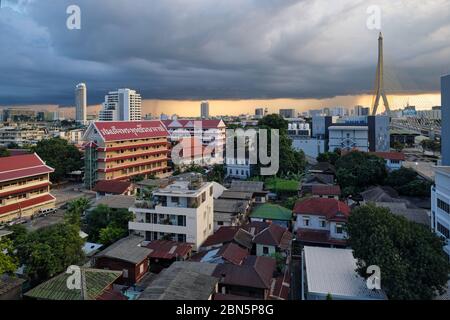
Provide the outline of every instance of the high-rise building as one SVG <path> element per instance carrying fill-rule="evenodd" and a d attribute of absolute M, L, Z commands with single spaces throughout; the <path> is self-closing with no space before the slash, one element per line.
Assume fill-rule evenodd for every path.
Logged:
<path fill-rule="evenodd" d="M 369 116 L 370 110 L 370 108 L 359 105 L 354 107 L 354 115 L 357 116 Z"/>
<path fill-rule="evenodd" d="M 142 117 L 141 112 L 141 95 L 135 91 L 130 89 L 119 89 L 118 91 L 110 92 L 105 97 L 105 101 L 99 115 L 99 121 L 141 121 Z"/>
<path fill-rule="evenodd" d="M 260 118 L 264 117 L 264 108 L 256 108 L 255 111 L 255 116 L 259 118 Z"/>
<path fill-rule="evenodd" d="M 296 110 L 294 109 L 280 109 L 279 114 L 281 117 L 286 118 L 296 118 Z"/>
<path fill-rule="evenodd" d="M 75 93 L 76 115 L 76 121 L 80 123 L 85 124 L 87 120 L 87 89 L 85 83 L 81 83 L 76 86 Z"/>
<path fill-rule="evenodd" d="M 201 104 L 201 118 L 205 119 L 208 118 L 209 118 L 209 102 L 207 101 L 202 101 Z"/>
<path fill-rule="evenodd" d="M 450 75 L 446 75 L 441 78 L 441 93 L 442 105 L 441 109 L 442 125 L 442 133 L 448 133 L 450 129 Z M 446 134 L 442 134 L 442 142 L 441 140 L 442 148 L 441 152 L 442 156 L 442 165 L 446 166 L 450 166 L 450 140 Z"/>

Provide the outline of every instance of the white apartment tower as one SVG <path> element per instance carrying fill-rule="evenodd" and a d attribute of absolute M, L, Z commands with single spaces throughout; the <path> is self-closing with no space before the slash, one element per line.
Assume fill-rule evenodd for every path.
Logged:
<path fill-rule="evenodd" d="M 213 232 L 214 218 L 213 187 L 212 183 L 203 181 L 201 175 L 190 173 L 171 178 L 167 185 L 152 191 L 151 196 L 136 202 L 134 206 L 129 209 L 133 213 L 135 217 L 134 221 L 129 223 L 129 230 L 134 233 L 145 237 L 145 241 L 152 241 L 161 239 L 182 242 L 191 243 L 196 251 Z"/>
<path fill-rule="evenodd" d="M 450 167 L 448 166 L 435 167 L 435 184 L 432 188 L 431 205 L 432 212 L 431 213 L 431 224 L 432 228 L 436 234 L 445 239 L 446 243 L 444 249 L 450 260 Z"/>
<path fill-rule="evenodd" d="M 204 119 L 209 118 L 209 102 L 207 101 L 202 101 L 201 104 L 201 118 Z"/>
<path fill-rule="evenodd" d="M 87 88 L 85 84 L 81 83 L 76 86 L 75 93 L 76 115 L 76 120 L 78 123 L 85 124 L 87 120 Z"/>
<path fill-rule="evenodd" d="M 142 117 L 141 104 L 141 95 L 135 91 L 130 89 L 119 89 L 118 91 L 110 92 L 105 97 L 105 102 L 103 103 L 103 107 L 100 112 L 99 119 L 101 121 L 141 121 Z"/>

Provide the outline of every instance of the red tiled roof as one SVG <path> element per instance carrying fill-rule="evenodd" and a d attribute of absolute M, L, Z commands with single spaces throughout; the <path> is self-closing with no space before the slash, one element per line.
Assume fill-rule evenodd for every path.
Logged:
<path fill-rule="evenodd" d="M 273 258 L 261 256 L 247 256 L 243 264 L 239 266 L 231 264 L 221 264 L 217 266 L 213 274 L 213 276 L 220 278 L 221 283 L 226 284 L 254 288 L 269 289 L 271 285 L 273 277 L 273 274 L 276 268 L 276 262 Z"/>
<path fill-rule="evenodd" d="M 335 239 L 330 238 L 330 234 L 329 231 L 316 230 L 298 229 L 297 232 L 297 240 L 301 241 L 302 242 L 318 244 L 339 245 L 345 245 L 346 241 L 345 240 L 341 240 Z"/>
<path fill-rule="evenodd" d="M 166 128 L 171 129 L 189 128 L 193 128 L 195 124 L 196 125 L 200 126 L 200 124 L 203 129 L 213 129 L 221 127 L 219 126 L 222 120 L 190 120 L 186 119 L 184 120 L 164 120 L 162 121 Z"/>
<path fill-rule="evenodd" d="M 120 301 L 127 300 L 129 299 L 120 292 L 115 291 L 111 289 L 107 289 L 109 290 L 104 291 L 101 295 L 96 298 L 96 300 L 109 300 Z"/>
<path fill-rule="evenodd" d="M 305 214 L 312 215 L 325 216 L 327 220 L 346 221 L 350 213 L 350 209 L 347 204 L 344 203 L 335 199 L 321 198 L 311 198 L 301 201 L 297 202 L 293 210 L 294 214 Z"/>
<path fill-rule="evenodd" d="M 290 272 L 289 268 L 286 268 L 284 274 L 280 276 L 273 280 L 273 283 L 271 287 L 270 293 L 270 297 L 271 299 L 280 300 L 289 300 L 290 286 L 291 279 Z"/>
<path fill-rule="evenodd" d="M 156 240 L 145 246 L 151 250 L 149 258 L 162 259 L 173 259 L 179 257 L 186 257 L 192 250 L 192 245 L 187 243 L 182 243 L 173 241 L 163 240 Z"/>
<path fill-rule="evenodd" d="M 341 195 L 341 191 L 340 186 L 336 185 L 332 186 L 324 185 L 313 185 L 312 188 L 312 194 L 315 195 L 332 195 L 339 196 Z"/>
<path fill-rule="evenodd" d="M 2 215 L 6 214 L 10 212 L 16 211 L 20 209 L 25 209 L 32 206 L 43 203 L 49 202 L 56 199 L 50 194 L 48 194 L 43 196 L 27 200 L 9 205 L 3 206 L 0 207 L 0 215 Z"/>
<path fill-rule="evenodd" d="M 48 166 L 41 160 L 37 154 L 29 154 L 25 155 L 21 155 L 9 157 L 0 158 L 0 182 L 8 181 L 17 179 L 39 175 L 40 174 L 51 173 L 55 170 Z"/>
<path fill-rule="evenodd" d="M 292 241 L 292 235 L 287 229 L 280 226 L 276 224 L 273 224 L 258 234 L 254 237 L 253 242 L 257 244 L 268 245 L 272 246 L 281 247 L 285 250 L 288 246 L 291 239 Z"/>
<path fill-rule="evenodd" d="M 387 160 L 392 160 L 405 161 L 405 156 L 403 153 L 399 152 L 373 152 L 372 154 Z"/>
<path fill-rule="evenodd" d="M 165 128 L 161 121 L 119 121 L 117 122 L 95 122 L 94 124 L 97 130 L 106 142 L 112 141 L 127 140 L 143 139 L 161 137 L 167 137 L 168 133 Z"/>
<path fill-rule="evenodd" d="M 112 180 L 102 180 L 97 182 L 93 190 L 94 191 L 104 193 L 112 194 L 121 195 L 127 192 L 132 185 L 132 183 L 131 182 Z"/>
<path fill-rule="evenodd" d="M 241 227 L 233 226 L 223 226 L 218 229 L 214 234 L 208 237 L 202 245 L 202 247 L 207 247 L 220 245 L 225 243 L 232 242 L 234 238 L 235 235 L 240 228 Z"/>
<path fill-rule="evenodd" d="M 246 257 L 248 256 L 248 252 L 247 250 L 240 247 L 237 244 L 231 243 L 225 245 L 221 248 L 217 254 L 219 256 L 220 256 L 225 260 L 233 264 L 237 265 L 241 265 Z"/>

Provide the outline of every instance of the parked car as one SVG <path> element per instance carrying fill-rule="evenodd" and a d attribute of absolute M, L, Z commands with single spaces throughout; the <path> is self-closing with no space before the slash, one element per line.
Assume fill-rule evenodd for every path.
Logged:
<path fill-rule="evenodd" d="M 14 220 L 10 222 L 6 225 L 11 226 L 22 224 L 28 223 L 27 222 L 27 220 L 23 218 L 19 218 L 19 219 Z"/>
<path fill-rule="evenodd" d="M 48 216 L 46 215 L 51 214 L 55 212 L 57 210 L 54 208 L 51 208 L 47 209 L 40 209 L 39 212 L 39 216 Z"/>

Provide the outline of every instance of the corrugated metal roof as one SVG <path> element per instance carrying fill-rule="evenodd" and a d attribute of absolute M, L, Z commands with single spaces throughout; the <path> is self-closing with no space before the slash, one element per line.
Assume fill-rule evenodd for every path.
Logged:
<path fill-rule="evenodd" d="M 353 251 L 349 249 L 342 249 L 315 247 L 304 246 L 304 262 L 306 266 L 306 279 L 309 293 L 315 293 L 325 295 L 338 296 L 342 298 L 355 299 L 387 299 L 383 291 L 376 291 L 368 289 L 365 280 L 356 273 L 356 260 L 353 255 Z"/>
<path fill-rule="evenodd" d="M 118 241 L 96 255 L 96 257 L 104 257 L 116 259 L 136 264 L 140 263 L 146 259 L 151 254 L 151 250 L 145 247 L 139 246 L 144 239 L 138 236 L 129 236 Z"/>
<path fill-rule="evenodd" d="M 207 300 L 214 292 L 219 279 L 212 276 L 217 264 L 194 262 L 174 262 L 170 267 L 162 271 L 150 284 L 139 297 L 138 300 Z"/>
<path fill-rule="evenodd" d="M 43 300 L 83 300 L 81 294 L 81 290 L 75 289 L 69 289 L 67 285 L 67 281 L 70 274 L 68 273 L 63 273 L 39 285 L 26 293 L 25 296 L 32 298 Z M 94 269 L 84 269 L 85 274 L 86 288 L 87 292 L 86 293 L 88 299 L 95 300 L 112 284 L 123 274 L 119 271 L 114 271 Z"/>

